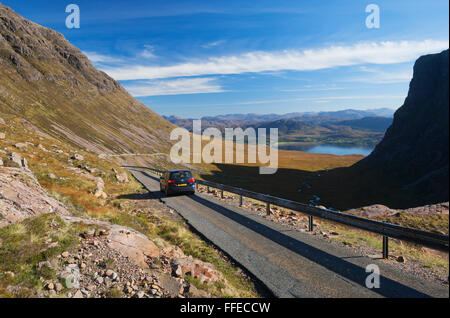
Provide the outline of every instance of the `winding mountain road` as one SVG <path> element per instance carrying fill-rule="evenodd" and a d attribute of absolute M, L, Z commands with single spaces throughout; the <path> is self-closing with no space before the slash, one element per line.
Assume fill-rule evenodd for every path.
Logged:
<path fill-rule="evenodd" d="M 243 209 L 227 205 L 220 201 L 205 195 L 164 197 L 159 191 L 159 179 L 143 169 L 131 168 L 129 170 L 138 181 L 162 200 L 165 204 L 176 211 L 194 228 L 215 245 L 225 252 L 255 276 L 277 297 L 331 297 L 370 298 L 387 297 L 391 298 L 416 297 L 422 298 L 435 297 L 449 297 L 449 287 L 411 275 L 381 260 L 359 255 L 353 250 L 333 245 L 320 238 L 288 228 L 247 212 Z M 380 288 L 368 289 L 365 282 L 368 274 L 365 267 L 370 264 L 376 264 L 380 270 Z"/>

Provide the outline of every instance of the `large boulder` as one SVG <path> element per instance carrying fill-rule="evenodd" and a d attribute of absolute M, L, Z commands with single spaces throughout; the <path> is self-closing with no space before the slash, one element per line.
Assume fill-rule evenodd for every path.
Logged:
<path fill-rule="evenodd" d="M 21 168 L 29 169 L 28 168 L 28 164 L 27 160 L 18 154 L 14 152 L 13 151 L 10 155 L 9 160 L 13 162 L 19 166 Z"/>
<path fill-rule="evenodd" d="M 57 213 L 61 215 L 68 215 L 70 214 L 63 204 L 49 196 L 47 192 L 41 187 L 31 172 L 17 168 L 0 168 L 0 228 L 27 218 L 48 213 Z"/>
<path fill-rule="evenodd" d="M 133 262 L 142 267 L 148 267 L 147 262 L 147 258 L 158 258 L 160 254 L 158 247 L 150 240 L 144 235 L 138 232 L 118 226 L 114 226 L 111 228 L 111 232 L 108 238 L 109 242 L 108 245 L 112 248 L 118 251 L 122 254 L 129 257 Z"/>
<path fill-rule="evenodd" d="M 218 281 L 222 280 L 222 274 L 218 271 L 215 268 L 213 264 L 203 262 L 190 256 L 185 256 L 185 257 L 174 259 L 172 262 L 172 267 L 173 271 L 176 276 L 188 275 L 197 279 L 202 283 L 210 284 Z"/>
<path fill-rule="evenodd" d="M 70 158 L 73 160 L 79 161 L 83 161 L 84 160 L 84 156 L 83 156 L 80 154 L 75 154 Z"/>

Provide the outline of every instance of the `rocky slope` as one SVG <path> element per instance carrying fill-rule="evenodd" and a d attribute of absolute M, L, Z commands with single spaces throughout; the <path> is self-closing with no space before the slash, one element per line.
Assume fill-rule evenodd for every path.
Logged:
<path fill-rule="evenodd" d="M 376 170 L 388 177 L 397 180 L 401 188 L 417 197 L 422 204 L 443 202 L 449 200 L 449 50 L 436 54 L 424 56 L 418 59 L 414 67 L 414 75 L 410 85 L 410 89 L 404 104 L 395 114 L 393 123 L 386 133 L 384 138 L 371 155 L 356 165 L 364 170 Z"/>
<path fill-rule="evenodd" d="M 30 126 L 28 121 L 10 115 L 0 118 L 0 297 L 73 297 L 78 298 L 115 297 L 253 297 L 257 295 L 250 280 L 218 251 L 191 232 L 184 221 L 156 198 L 152 198 L 133 178 L 108 158 L 101 159 L 95 154 L 60 141 Z"/>
<path fill-rule="evenodd" d="M 45 133 L 87 150 L 99 153 L 152 153 L 166 151 L 169 146 L 169 130 L 174 126 L 165 120 L 128 94 L 122 86 L 107 75 L 93 67 L 88 58 L 72 45 L 60 34 L 52 30 L 28 21 L 9 8 L 0 4 L 0 113 L 17 115 L 27 120 Z"/>
<path fill-rule="evenodd" d="M 389 216 L 396 215 L 399 213 L 403 213 L 412 215 L 416 216 L 437 215 L 449 215 L 449 202 L 444 202 L 437 204 L 429 205 L 402 210 L 396 209 L 392 209 L 386 206 L 382 205 L 375 205 L 349 210 L 348 212 L 356 215 L 366 217 Z"/>
<path fill-rule="evenodd" d="M 113 291 L 125 297 L 178 297 L 187 294 L 197 297 L 204 296 L 211 296 L 191 285 L 182 278 L 186 273 L 206 284 L 212 284 L 223 280 L 222 274 L 212 265 L 185 255 L 179 248 L 160 239 L 156 241 L 162 248 L 158 248 L 154 242 L 144 235 L 130 228 L 93 219 L 75 217 L 59 202 L 47 194 L 30 171 L 24 168 L 0 168 L 0 228 L 7 227 L 29 218 L 33 218 L 43 222 L 49 221 L 54 224 L 61 223 L 73 229 L 81 224 L 88 229 L 79 232 L 79 249 L 72 248 L 72 252 L 65 251 L 41 261 L 36 265 L 41 269 L 46 268 L 56 273 L 55 278 L 39 278 L 44 285 L 44 290 L 34 290 L 31 296 L 46 297 L 59 295 L 77 298 L 96 297 L 106 297 Z M 52 237 L 50 231 L 40 231 L 47 236 L 41 248 L 48 251 L 63 244 L 56 237 Z M 0 273 L 0 286 L 3 276 L 16 276 L 24 273 L 8 270 Z M 5 288 L 9 294 L 14 295 L 20 287 L 11 284 Z M 157 261 L 165 265 L 161 270 L 155 270 L 151 265 Z M 5 258 L 0 264 L 0 270 L 4 266 Z M 6 253 L 0 252 L 4 258 Z"/>

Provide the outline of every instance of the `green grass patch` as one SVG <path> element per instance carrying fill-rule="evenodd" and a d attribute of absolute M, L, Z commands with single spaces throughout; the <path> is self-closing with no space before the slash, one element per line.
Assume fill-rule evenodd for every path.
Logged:
<path fill-rule="evenodd" d="M 0 230 L 0 297 L 32 297 L 34 292 L 44 287 L 40 277 L 47 280 L 52 279 L 56 279 L 54 270 L 45 266 L 39 268 L 39 263 L 45 261 L 50 260 L 63 252 L 67 250 L 74 250 L 78 245 L 78 234 L 87 226 L 74 224 L 66 224 L 59 217 L 54 214 L 48 214 L 25 220 L 22 222 L 8 226 Z M 10 285 L 15 287 L 15 293 L 12 294 L 5 289 Z M 49 248 L 49 243 L 58 243 L 54 246 Z M 14 276 L 4 274 L 8 272 L 13 272 Z"/>

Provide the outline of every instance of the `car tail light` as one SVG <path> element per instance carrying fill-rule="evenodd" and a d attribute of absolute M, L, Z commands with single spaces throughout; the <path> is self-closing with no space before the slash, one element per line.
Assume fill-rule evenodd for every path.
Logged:
<path fill-rule="evenodd" d="M 168 180 L 168 183 L 171 184 L 175 183 L 175 181 L 173 180 Z"/>
<path fill-rule="evenodd" d="M 187 181 L 190 183 L 194 183 L 195 181 L 195 179 L 193 178 Z"/>

